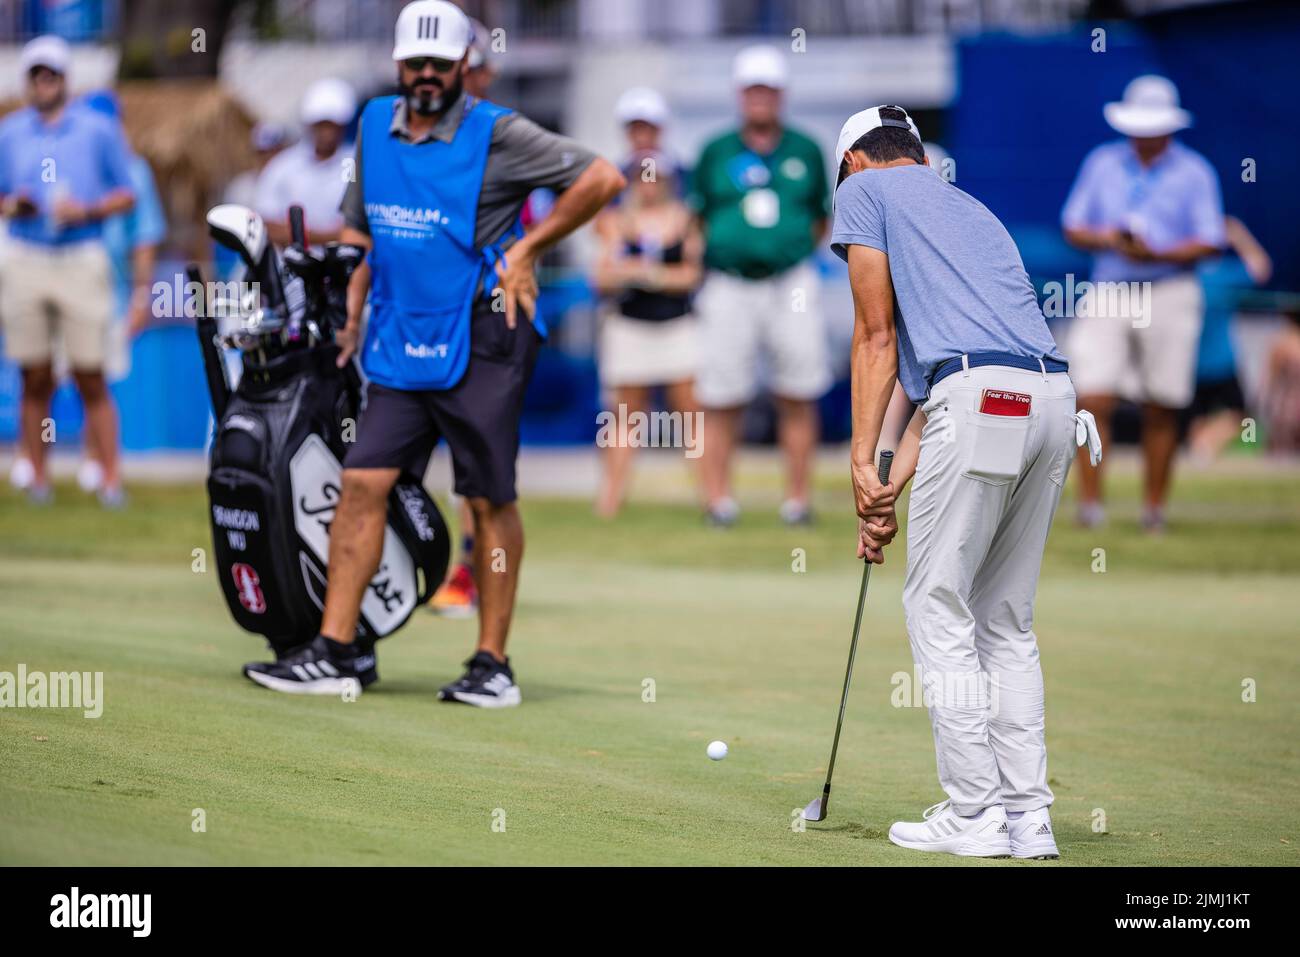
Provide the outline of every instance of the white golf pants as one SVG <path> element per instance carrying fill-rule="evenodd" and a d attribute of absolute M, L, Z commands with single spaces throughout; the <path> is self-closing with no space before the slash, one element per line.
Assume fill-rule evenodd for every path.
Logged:
<path fill-rule="evenodd" d="M 1047 535 L 1075 449 L 1075 392 L 1068 375 L 985 365 L 952 374 L 935 385 L 923 408 L 926 416 L 909 508 L 907 533 L 908 561 L 903 600 L 910 645 L 930 710 L 940 782 L 958 814 L 969 815 L 999 803 L 1008 811 L 1025 811 L 1050 806 L 1044 733 L 1044 690 L 1033 620 L 1033 604 Z M 980 414 L 983 392 L 991 388 L 1030 396 L 1030 414 L 1022 417 Z"/>

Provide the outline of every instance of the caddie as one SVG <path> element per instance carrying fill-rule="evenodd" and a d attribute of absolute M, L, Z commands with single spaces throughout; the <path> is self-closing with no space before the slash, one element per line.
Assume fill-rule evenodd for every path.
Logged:
<path fill-rule="evenodd" d="M 913 476 L 903 602 L 911 649 L 929 703 L 940 783 L 948 798 L 926 811 L 923 822 L 893 824 L 889 840 L 904 848 L 977 856 L 1054 857 L 1044 729 L 1044 691 L 1032 611 L 1044 545 L 1076 445 L 1075 392 L 1015 246 L 1003 225 L 979 202 L 931 170 L 916 126 L 901 107 L 879 106 L 853 115 L 840 131 L 832 249 L 848 263 L 856 315 L 852 352 L 852 478 L 859 522 L 858 556 L 877 563 L 898 529 L 894 498 Z M 884 416 L 896 379 L 919 407 L 896 453 L 890 484 L 881 485 L 873 460 Z"/>
<path fill-rule="evenodd" d="M 535 264 L 542 252 L 592 218 L 625 184 L 615 167 L 570 139 L 550 133 L 521 115 L 463 92 L 472 27 L 464 12 L 447 0 L 415 0 L 398 14 L 394 53 L 402 95 L 374 98 L 363 108 L 357 147 L 357 176 L 344 195 L 342 241 L 367 247 L 367 259 L 350 280 L 348 326 L 339 334 L 343 364 L 357 347 L 369 383 L 356 441 L 345 458 L 341 496 L 331 528 L 327 594 L 320 636 L 274 664 L 246 665 L 246 676 L 267 687 L 293 693 L 338 694 L 347 682 L 366 686 L 377 678 L 373 655 L 359 655 L 354 640 L 361 599 L 380 562 L 388 495 L 403 469 L 420 470 L 440 438 L 450 446 L 457 492 L 468 501 L 475 517 L 474 566 L 480 593 L 478 642 L 461 678 L 441 688 L 440 699 L 485 707 L 517 706 L 522 698 L 505 650 L 523 553 L 523 529 L 516 503 L 515 472 L 523 398 L 545 329 L 536 304 Z M 559 194 L 549 214 L 524 235 L 518 217 L 529 192 L 545 187 Z M 372 308 L 364 343 L 357 343 L 366 292 Z"/>

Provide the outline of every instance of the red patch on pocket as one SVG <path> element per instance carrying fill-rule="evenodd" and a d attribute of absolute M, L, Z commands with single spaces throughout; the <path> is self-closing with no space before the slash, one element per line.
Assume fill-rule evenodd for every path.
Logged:
<path fill-rule="evenodd" d="M 1028 416 L 1031 408 L 1031 395 L 1000 390 L 987 389 L 983 391 L 979 411 L 985 414 L 1004 416 L 1021 417 Z"/>

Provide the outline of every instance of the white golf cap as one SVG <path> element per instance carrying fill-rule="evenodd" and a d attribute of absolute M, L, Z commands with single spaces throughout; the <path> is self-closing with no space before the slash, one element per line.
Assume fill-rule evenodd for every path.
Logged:
<path fill-rule="evenodd" d="M 1132 80 L 1124 90 L 1122 101 L 1107 103 L 1103 111 L 1107 123 L 1118 132 L 1126 136 L 1139 138 L 1164 136 L 1187 128 L 1193 124 L 1191 114 L 1180 108 L 1177 88 L 1169 79 L 1156 75 L 1142 75 Z"/>
<path fill-rule="evenodd" d="M 882 105 L 861 111 L 851 116 L 844 124 L 839 135 L 834 159 L 837 164 L 842 161 L 845 153 L 864 135 L 874 129 L 889 126 L 908 129 L 920 142 L 921 136 L 911 117 L 900 107 L 889 105 Z M 893 109 L 903 113 L 904 120 L 882 118 L 879 112 L 883 109 Z"/>
<path fill-rule="evenodd" d="M 351 86 L 344 81 L 336 78 L 326 78 L 315 82 L 308 89 L 303 99 L 300 112 L 300 117 L 303 124 L 309 126 L 321 122 L 329 122 L 344 126 L 351 122 L 356 112 L 357 102 L 355 94 Z"/>
<path fill-rule="evenodd" d="M 669 109 L 665 100 L 656 90 L 646 87 L 634 87 L 626 91 L 619 97 L 615 109 L 616 118 L 622 126 L 637 121 L 645 122 L 657 127 L 665 126 L 669 117 Z"/>
<path fill-rule="evenodd" d="M 460 8 L 446 0 L 415 0 L 400 11 L 396 22 L 393 60 L 399 61 L 415 57 L 430 57 L 458 61 L 464 57 L 470 44 L 472 30 L 469 19 Z"/>
<path fill-rule="evenodd" d="M 26 75 L 34 67 L 43 66 L 59 74 L 66 74 L 71 60 L 71 50 L 66 41 L 56 35 L 42 35 L 31 40 L 23 47 L 20 57 L 21 72 Z"/>
<path fill-rule="evenodd" d="M 784 90 L 787 84 L 788 75 L 785 58 L 779 49 L 773 46 L 764 44 L 746 47 L 737 54 L 733 62 L 733 81 L 737 89 L 744 89 L 755 86 L 761 86 Z"/>

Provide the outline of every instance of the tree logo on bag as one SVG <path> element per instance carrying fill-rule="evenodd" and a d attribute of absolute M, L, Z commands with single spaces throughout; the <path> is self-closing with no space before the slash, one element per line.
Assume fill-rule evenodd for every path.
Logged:
<path fill-rule="evenodd" d="M 256 571 L 252 566 L 245 563 L 237 563 L 231 566 L 231 571 L 240 604 L 247 611 L 253 614 L 263 614 L 267 609 L 267 604 L 260 586 L 260 579 Z"/>

